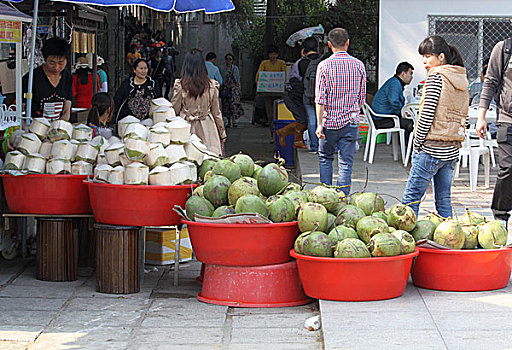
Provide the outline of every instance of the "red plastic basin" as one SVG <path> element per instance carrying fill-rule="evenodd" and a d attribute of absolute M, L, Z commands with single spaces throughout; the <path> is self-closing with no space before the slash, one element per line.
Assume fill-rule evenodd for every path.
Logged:
<path fill-rule="evenodd" d="M 191 196 L 193 189 L 198 184 L 190 185 L 164 186 L 140 185 L 116 185 L 90 182 L 86 181 L 89 190 L 91 207 L 97 222 L 114 225 L 133 226 L 168 226 L 179 225 L 181 221 L 180 216 L 172 209 L 176 204 L 185 207 L 186 200 Z"/>
<path fill-rule="evenodd" d="M 298 274 L 295 260 L 287 263 L 263 266 L 243 267 L 214 265 L 206 264 L 203 283 L 201 292 L 197 296 L 198 300 L 207 303 L 239 307 L 285 307 L 303 305 L 313 301 L 304 294 Z"/>
<path fill-rule="evenodd" d="M 289 249 L 293 248 L 294 242 L 299 233 L 297 222 L 276 223 L 268 224 L 218 224 L 193 222 L 184 220 L 183 223 L 187 225 L 194 252 L 198 260 L 206 264 L 212 264 L 230 266 L 254 266 L 276 264 L 287 262 L 291 260 L 288 254 Z"/>
<path fill-rule="evenodd" d="M 509 282 L 511 274 L 512 248 L 508 248 L 492 250 L 477 249 L 473 250 L 449 250 L 433 249 L 418 247 L 420 253 L 414 264 L 412 272 L 412 279 L 414 284 L 418 287 L 437 290 L 452 291 L 482 291 L 499 289 L 507 286 Z"/>
<path fill-rule="evenodd" d="M 418 250 L 410 254 L 391 257 L 357 258 L 331 258 L 307 256 L 298 254 L 292 249 L 289 254 L 297 260 L 299 273 L 306 295 L 320 299 L 343 301 L 366 301 L 390 299 L 401 296 L 405 291 L 413 259 L 419 254 Z"/>
<path fill-rule="evenodd" d="M 30 174 L 17 176 L 7 175 L 2 175 L 4 190 L 8 206 L 10 212 L 14 213 L 60 215 L 87 214 L 92 212 L 89 201 L 88 189 L 83 182 L 87 175 L 60 175 L 38 174 Z"/>

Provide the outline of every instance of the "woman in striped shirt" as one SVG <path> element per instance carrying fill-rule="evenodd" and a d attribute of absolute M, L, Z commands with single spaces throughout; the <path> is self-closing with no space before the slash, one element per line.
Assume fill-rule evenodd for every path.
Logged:
<path fill-rule="evenodd" d="M 430 36 L 421 42 L 418 51 L 423 57 L 423 63 L 428 72 L 426 81 L 420 105 L 420 111 L 415 133 L 412 165 L 402 202 L 410 205 L 418 216 L 419 204 L 433 178 L 434 182 L 434 195 L 437 212 L 444 217 L 452 217 L 451 196 L 451 187 L 454 168 L 459 156 L 459 149 L 465 138 L 465 128 L 469 102 L 467 74 L 460 54 L 456 47 L 449 45 L 441 36 Z"/>

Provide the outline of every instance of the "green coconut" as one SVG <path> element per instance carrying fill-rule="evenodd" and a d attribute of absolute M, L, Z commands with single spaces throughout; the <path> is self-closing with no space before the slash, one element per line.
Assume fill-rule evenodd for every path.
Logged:
<path fill-rule="evenodd" d="M 286 197 L 282 195 L 277 195 L 268 198 L 266 204 L 269 210 L 269 217 L 274 223 L 281 222 L 288 222 L 292 221 L 296 218 L 294 205 L 292 201 Z"/>
<path fill-rule="evenodd" d="M 250 176 L 253 177 L 255 179 L 257 179 L 259 174 L 262 169 L 262 167 L 260 165 L 256 164 L 254 164 L 254 170 L 252 175 Z"/>
<path fill-rule="evenodd" d="M 323 205 L 316 203 L 307 202 L 303 204 L 299 210 L 297 221 L 298 221 L 299 230 L 302 232 L 318 230 L 321 231 L 325 231 L 327 228 L 328 220 L 327 211 Z"/>
<path fill-rule="evenodd" d="M 500 248 L 507 244 L 507 240 L 508 234 L 507 229 L 500 221 L 496 220 L 492 220 L 487 223 L 479 225 L 478 242 L 481 247 L 485 249 L 495 249 Z"/>
<path fill-rule="evenodd" d="M 256 213 L 268 218 L 269 214 L 269 211 L 263 200 L 259 197 L 255 195 L 246 195 L 239 198 L 235 206 L 235 213 Z"/>
<path fill-rule="evenodd" d="M 267 197 L 276 194 L 285 188 L 288 184 L 288 176 L 287 172 L 274 163 L 270 163 L 263 168 L 260 172 L 257 179 L 259 189 L 262 194 Z"/>
<path fill-rule="evenodd" d="M 359 239 L 368 244 L 371 238 L 375 235 L 379 233 L 388 233 L 388 227 L 387 223 L 383 220 L 379 218 L 372 216 L 366 216 L 357 221 L 356 229 Z"/>
<path fill-rule="evenodd" d="M 226 215 L 235 214 L 235 210 L 234 210 L 233 206 L 221 206 L 214 210 L 212 217 L 220 217 Z"/>
<path fill-rule="evenodd" d="M 383 220 L 387 223 L 388 223 L 389 218 L 389 214 L 383 211 L 378 211 L 371 214 L 371 215 L 379 218 Z"/>
<path fill-rule="evenodd" d="M 203 182 L 206 183 L 211 177 L 213 175 L 212 170 L 210 170 L 206 172 L 203 179 Z"/>
<path fill-rule="evenodd" d="M 327 234 L 321 231 L 315 231 L 307 235 L 303 242 L 303 254 L 310 256 L 325 257 L 333 257 L 333 248 L 330 240 Z"/>
<path fill-rule="evenodd" d="M 253 174 L 254 170 L 254 162 L 251 157 L 245 154 L 237 154 L 230 157 L 230 160 L 237 164 L 240 168 L 242 177 L 243 176 L 250 176 Z"/>
<path fill-rule="evenodd" d="M 232 183 L 225 177 L 221 175 L 212 175 L 205 184 L 203 189 L 203 193 L 204 197 L 212 203 L 216 207 L 224 205 L 228 205 L 228 191 Z"/>
<path fill-rule="evenodd" d="M 198 176 L 205 181 L 207 180 L 204 180 L 206 172 L 212 170 L 217 161 L 218 160 L 211 158 L 207 158 L 209 159 L 204 159 L 201 165 L 199 166 L 198 171 Z"/>
<path fill-rule="evenodd" d="M 238 199 L 242 196 L 250 194 L 258 196 L 260 193 L 258 189 L 257 184 L 254 183 L 254 179 L 247 177 L 242 177 L 231 184 L 228 191 L 228 200 L 230 205 L 235 206 Z"/>
<path fill-rule="evenodd" d="M 400 240 L 401 246 L 401 254 L 411 254 L 409 253 L 415 252 L 414 251 L 416 247 L 415 241 L 412 235 L 405 231 L 401 230 L 396 230 L 392 232 L 391 233 L 391 234 Z"/>
<path fill-rule="evenodd" d="M 370 252 L 373 257 L 383 257 L 396 256 L 401 254 L 401 244 L 399 239 L 395 237 L 392 233 L 378 233 L 371 238 L 368 246 Z"/>
<path fill-rule="evenodd" d="M 312 232 L 310 231 L 306 231 L 308 232 L 301 233 L 296 239 L 294 243 L 294 248 L 295 252 L 299 254 L 303 254 L 303 246 L 305 238 Z"/>
<path fill-rule="evenodd" d="M 335 224 L 336 216 L 330 213 L 328 213 L 327 216 L 328 216 L 328 220 L 326 232 L 330 232 L 335 226 Z"/>
<path fill-rule="evenodd" d="M 464 246 L 465 236 L 464 232 L 461 225 L 458 221 L 452 219 L 448 219 L 440 223 L 437 227 L 434 233 L 433 238 L 435 242 L 447 247 L 454 249 L 460 249 Z"/>
<path fill-rule="evenodd" d="M 308 202 L 308 198 L 307 194 L 301 191 L 290 191 L 284 193 L 284 196 L 291 200 L 294 205 L 295 209 L 296 213 L 297 212 L 301 204 Z"/>
<path fill-rule="evenodd" d="M 229 179 L 232 184 L 234 182 L 241 177 L 241 169 L 237 164 L 230 160 L 226 159 L 221 160 L 217 161 L 212 169 L 212 174 L 217 175 L 222 175 Z"/>
<path fill-rule="evenodd" d="M 463 224 L 462 229 L 465 235 L 464 245 L 463 245 L 462 249 L 474 249 L 477 247 L 478 243 L 478 235 L 479 231 L 477 227 L 478 226 L 472 225 Z"/>
<path fill-rule="evenodd" d="M 364 212 L 359 208 L 353 205 L 347 205 L 339 211 L 336 218 L 335 225 L 343 225 L 355 229 L 358 221 L 365 216 Z"/>
<path fill-rule="evenodd" d="M 294 191 L 301 191 L 302 189 L 300 185 L 296 183 L 290 182 L 284 189 L 282 192 L 282 194 L 286 194 L 286 193 Z"/>
<path fill-rule="evenodd" d="M 417 219 L 413 209 L 406 205 L 400 204 L 395 204 L 390 210 L 389 215 L 389 219 L 388 221 L 389 225 L 394 227 L 398 230 L 403 230 L 409 232 L 415 228 Z"/>
<path fill-rule="evenodd" d="M 327 211 L 332 213 L 336 208 L 339 201 L 339 197 L 337 192 L 333 188 L 329 188 L 324 186 L 318 186 L 314 188 L 308 195 L 308 201 L 310 202 L 322 204 L 327 210 Z"/>
<path fill-rule="evenodd" d="M 356 238 L 347 238 L 337 243 L 334 252 L 334 258 L 370 258 L 371 256 L 369 251 L 364 242 Z"/>
<path fill-rule="evenodd" d="M 485 222 L 485 219 L 479 214 L 475 212 L 471 212 L 467 208 L 465 212 L 460 219 L 461 224 L 473 225 L 477 225 Z"/>
<path fill-rule="evenodd" d="M 416 227 L 410 232 L 416 242 L 427 239 L 428 240 L 432 240 L 433 238 L 434 233 L 437 227 L 436 223 L 435 222 L 430 220 L 422 219 L 423 220 L 418 220 L 416 224 Z"/>
<path fill-rule="evenodd" d="M 354 205 L 355 207 L 356 203 L 357 198 L 363 193 L 353 193 L 350 197 L 349 203 L 350 205 Z"/>
<path fill-rule="evenodd" d="M 384 201 L 381 196 L 375 193 L 370 192 L 366 192 L 361 194 L 356 198 L 355 203 L 356 206 L 362 209 L 365 215 L 371 215 L 375 212 L 384 212 Z"/>
<path fill-rule="evenodd" d="M 441 222 L 445 221 L 445 218 L 436 213 L 428 213 L 430 214 L 425 215 L 424 220 L 428 220 L 433 222 L 436 226 L 437 228 Z"/>
<path fill-rule="evenodd" d="M 195 221 L 195 214 L 204 216 L 211 217 L 213 213 L 215 208 L 209 201 L 202 197 L 198 196 L 192 196 L 186 201 L 185 207 L 187 215 L 191 220 Z"/>
<path fill-rule="evenodd" d="M 193 190 L 193 195 L 196 196 L 204 197 L 203 191 L 204 189 L 204 185 L 201 185 L 197 187 Z"/>
<path fill-rule="evenodd" d="M 338 225 L 333 228 L 333 229 L 329 231 L 328 235 L 330 239 L 332 244 L 335 245 L 339 242 L 347 238 L 355 238 L 359 240 L 359 237 L 357 233 L 354 229 L 342 225 Z"/>

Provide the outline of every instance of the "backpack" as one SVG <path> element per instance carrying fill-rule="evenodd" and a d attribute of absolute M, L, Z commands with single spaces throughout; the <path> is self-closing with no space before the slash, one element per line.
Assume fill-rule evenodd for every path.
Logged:
<path fill-rule="evenodd" d="M 305 102 L 308 104 L 314 104 L 315 96 L 316 74 L 318 65 L 324 58 L 322 55 L 316 59 L 310 60 L 303 77 L 304 92 Z"/>

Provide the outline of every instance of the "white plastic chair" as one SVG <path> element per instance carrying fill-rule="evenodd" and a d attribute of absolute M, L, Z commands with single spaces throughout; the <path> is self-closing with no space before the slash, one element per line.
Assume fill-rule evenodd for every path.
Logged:
<path fill-rule="evenodd" d="M 463 142 L 462 147 L 459 151 L 459 162 L 456 164 L 454 176 L 459 178 L 460 162 L 463 157 L 469 157 L 469 164 L 470 186 L 471 191 L 476 191 L 478 175 L 478 169 L 480 156 L 483 156 L 484 174 L 484 184 L 487 189 L 490 185 L 490 163 L 489 148 L 484 145 L 484 140 L 479 138 L 478 145 L 473 145 L 470 136 L 472 135 L 476 135 L 476 130 L 472 129 L 468 129 L 466 132 L 466 140 Z"/>
<path fill-rule="evenodd" d="M 398 160 L 398 146 L 400 149 L 403 160 L 404 158 L 405 145 L 404 138 L 404 130 L 400 128 L 400 124 L 399 117 L 395 115 L 387 115 L 374 113 L 367 103 L 364 103 L 363 107 L 363 111 L 368 121 L 369 127 L 367 140 L 365 148 L 364 159 L 365 162 L 368 158 L 368 150 L 369 152 L 369 158 L 368 162 L 372 165 L 374 156 L 377 136 L 380 134 L 392 133 L 393 137 L 399 135 L 400 146 L 399 147 L 395 137 L 393 139 L 393 156 L 395 161 Z M 374 124 L 372 115 L 383 118 L 393 118 L 395 127 L 390 128 L 383 128 L 377 129 Z"/>
<path fill-rule="evenodd" d="M 413 120 L 413 130 L 410 134 L 408 142 L 407 149 L 405 154 L 405 158 L 403 163 L 405 167 L 408 165 L 413 146 L 413 141 L 418 117 L 419 107 L 419 103 L 411 103 L 404 105 L 401 112 L 402 118 L 411 119 Z"/>
<path fill-rule="evenodd" d="M 497 140 L 496 139 L 492 139 L 490 132 L 487 132 L 483 141 L 484 146 L 488 147 L 490 155 L 490 159 L 492 164 L 492 167 L 496 167 L 496 163 L 494 151 L 494 148 L 498 148 Z M 469 108 L 476 110 L 478 110 L 480 105 L 476 104 L 472 104 Z M 488 109 L 489 110 L 491 111 L 495 109 L 495 105 L 491 104 Z M 477 140 L 473 139 L 472 141 L 472 145 L 474 145 L 479 144 Z M 464 159 L 463 164 L 463 166 L 467 166 L 466 159 Z M 474 125 L 471 125 L 471 128 L 474 128 Z"/>

